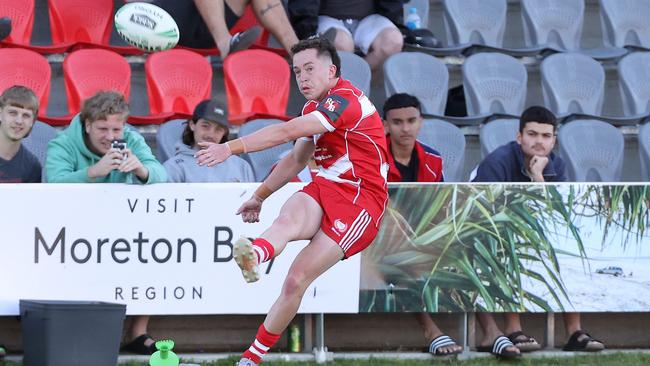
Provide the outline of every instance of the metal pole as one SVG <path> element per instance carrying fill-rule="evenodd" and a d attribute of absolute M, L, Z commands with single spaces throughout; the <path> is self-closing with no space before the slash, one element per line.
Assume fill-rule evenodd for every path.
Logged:
<path fill-rule="evenodd" d="M 327 348 L 325 347 L 324 334 L 324 315 L 324 313 L 316 314 L 316 346 L 314 349 L 315 361 L 318 363 L 323 363 L 327 362 Z"/>

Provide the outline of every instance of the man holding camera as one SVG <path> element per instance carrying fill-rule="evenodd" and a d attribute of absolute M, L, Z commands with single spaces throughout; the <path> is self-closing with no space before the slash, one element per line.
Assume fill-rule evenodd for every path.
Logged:
<path fill-rule="evenodd" d="M 165 182 L 167 178 L 165 169 L 156 159 L 142 136 L 125 126 L 129 111 L 128 104 L 121 94 L 113 92 L 99 92 L 84 102 L 81 112 L 72 121 L 68 128 L 49 143 L 46 161 L 46 176 L 48 182 L 63 183 L 118 183 L 122 182 L 147 184 Z"/>

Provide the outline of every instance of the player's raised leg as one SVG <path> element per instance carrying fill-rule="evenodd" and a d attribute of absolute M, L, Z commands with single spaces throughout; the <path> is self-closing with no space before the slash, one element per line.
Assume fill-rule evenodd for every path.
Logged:
<path fill-rule="evenodd" d="M 292 264 L 286 278 L 280 295 L 269 312 L 264 322 L 259 328 L 254 341 L 244 353 L 239 365 L 258 365 L 266 353 L 277 341 L 297 312 L 305 291 L 310 284 L 323 273 L 343 258 L 344 253 L 340 246 L 321 231 L 318 231 L 312 240 L 298 255 Z"/>
<path fill-rule="evenodd" d="M 259 280 L 259 264 L 267 261 L 280 254 L 289 241 L 312 239 L 320 227 L 322 216 L 322 209 L 314 199 L 304 192 L 296 192 L 285 203 L 281 209 L 280 213 L 271 226 L 258 238 L 252 241 L 244 237 L 240 238 L 235 242 L 233 250 L 235 261 L 241 269 L 246 282 L 253 282 Z M 245 219 L 247 215 L 259 215 L 259 209 L 257 212 L 247 211 L 241 212 Z"/>

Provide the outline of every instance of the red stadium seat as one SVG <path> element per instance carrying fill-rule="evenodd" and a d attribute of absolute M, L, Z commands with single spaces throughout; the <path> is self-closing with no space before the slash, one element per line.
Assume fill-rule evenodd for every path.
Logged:
<path fill-rule="evenodd" d="M 10 18 L 12 22 L 12 31 L 10 36 L 4 40 L 4 43 L 28 45 L 30 44 L 31 37 L 34 19 L 35 7 L 35 0 L 0 0 L 0 17 L 6 16 Z"/>
<path fill-rule="evenodd" d="M 108 44 L 112 28 L 113 8 L 113 0 L 48 0 L 53 45 L 83 42 L 97 44 Z"/>
<path fill-rule="evenodd" d="M 63 63 L 65 86 L 68 98 L 68 109 L 70 116 L 79 112 L 82 101 L 103 90 L 120 92 L 128 99 L 130 95 L 131 68 L 125 58 L 112 51 L 100 49 L 82 49 L 71 53 L 66 57 Z"/>
<path fill-rule="evenodd" d="M 289 66 L 284 58 L 272 52 L 261 50 L 246 50 L 229 55 L 224 61 L 224 72 L 225 84 L 228 101 L 229 118 L 232 123 L 241 123 L 256 118 L 272 118 L 287 119 L 286 112 L 290 87 L 290 73 Z"/>
<path fill-rule="evenodd" d="M 141 124 L 160 123 L 173 118 L 183 118 L 191 116 L 194 108 L 200 101 L 210 98 L 212 82 L 212 67 L 206 58 L 194 52 L 181 49 L 168 50 L 149 55 L 145 63 L 146 82 L 149 99 L 150 116 L 130 116 L 130 122 L 134 124 Z"/>
<path fill-rule="evenodd" d="M 40 103 L 39 116 L 43 115 L 47 108 L 50 90 L 51 70 L 50 66 L 46 58 L 39 54 L 30 50 L 19 48 L 4 48 L 0 50 L 0 92 L 14 85 L 22 85 L 32 89 L 38 98 Z"/>

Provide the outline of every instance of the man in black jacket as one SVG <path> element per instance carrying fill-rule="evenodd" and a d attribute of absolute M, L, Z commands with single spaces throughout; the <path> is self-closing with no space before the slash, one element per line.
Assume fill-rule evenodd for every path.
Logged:
<path fill-rule="evenodd" d="M 402 51 L 403 38 L 398 26 L 403 24 L 403 0 L 289 0 L 289 13 L 291 22 L 299 38 L 303 39 L 318 33 L 323 34 L 331 29 L 335 29 L 334 45 L 339 50 L 354 52 L 356 47 L 363 55 L 373 70 L 380 68 L 386 58 L 393 54 Z"/>

